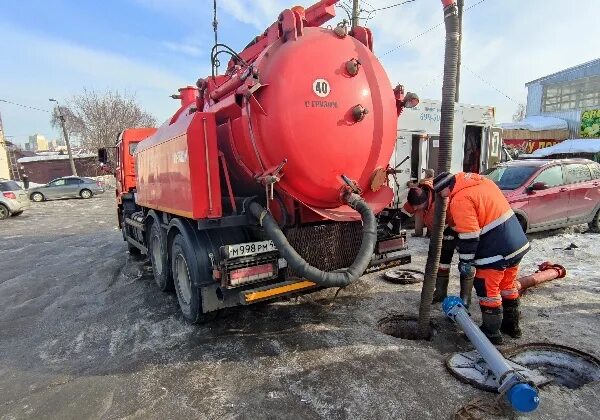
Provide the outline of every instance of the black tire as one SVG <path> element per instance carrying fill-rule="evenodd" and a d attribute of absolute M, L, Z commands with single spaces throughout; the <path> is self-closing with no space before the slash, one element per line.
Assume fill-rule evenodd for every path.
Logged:
<path fill-rule="evenodd" d="M 599 209 L 593 219 L 589 224 L 588 222 L 589 230 L 592 232 L 596 233 L 600 233 L 600 211 Z"/>
<path fill-rule="evenodd" d="M 0 220 L 3 220 L 8 218 L 10 214 L 9 210 L 5 205 L 1 204 L 0 204 Z"/>
<path fill-rule="evenodd" d="M 167 246 L 167 239 L 164 231 L 160 226 L 158 222 L 154 222 L 151 226 L 148 238 L 148 254 L 152 264 L 155 282 L 161 291 L 165 292 L 174 291 L 173 279 L 171 269 L 169 262 Z"/>
<path fill-rule="evenodd" d="M 88 199 L 92 197 L 93 195 L 92 191 L 88 189 L 82 189 L 79 194 L 81 198 L 86 199 Z"/>
<path fill-rule="evenodd" d="M 45 200 L 45 198 L 43 194 L 39 192 L 35 192 L 30 195 L 30 199 L 35 202 L 41 202 Z"/>
<path fill-rule="evenodd" d="M 17 211 L 12 213 L 11 216 L 11 217 L 15 217 L 21 215 L 23 212 L 23 210 L 19 211 Z"/>
<path fill-rule="evenodd" d="M 196 324 L 207 320 L 202 311 L 202 301 L 201 288 L 195 286 L 198 282 L 199 271 L 197 265 L 197 261 L 194 249 L 185 239 L 182 234 L 177 234 L 174 239 L 171 246 L 171 268 L 173 275 L 175 289 L 181 311 L 186 321 L 192 324 Z"/>
<path fill-rule="evenodd" d="M 527 231 L 527 222 L 523 216 L 517 215 L 517 219 L 520 225 L 523 230 L 524 233 L 528 232 Z"/>

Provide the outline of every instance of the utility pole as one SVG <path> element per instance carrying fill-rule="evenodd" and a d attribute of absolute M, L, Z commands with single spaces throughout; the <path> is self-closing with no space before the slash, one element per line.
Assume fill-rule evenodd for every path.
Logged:
<path fill-rule="evenodd" d="M 73 176 L 77 176 L 77 173 L 75 165 L 72 154 L 69 138 L 66 126 L 65 119 L 64 115 L 63 115 L 57 100 L 50 98 L 49 101 L 57 103 L 56 104 L 57 116 L 60 120 L 66 145 L 72 173 Z"/>
<path fill-rule="evenodd" d="M 359 11 L 360 13 L 359 6 L 359 0 L 353 0 L 352 15 L 351 29 L 352 28 L 356 28 L 354 27 L 358 26 L 359 20 Z"/>
<path fill-rule="evenodd" d="M 457 64 L 456 83 L 455 102 L 458 103 L 459 101 L 459 94 L 461 63 L 461 51 L 463 31 L 462 30 L 463 13 L 464 5 L 464 0 L 457 0 L 458 14 L 458 31 L 459 35 L 458 46 L 458 59 Z"/>

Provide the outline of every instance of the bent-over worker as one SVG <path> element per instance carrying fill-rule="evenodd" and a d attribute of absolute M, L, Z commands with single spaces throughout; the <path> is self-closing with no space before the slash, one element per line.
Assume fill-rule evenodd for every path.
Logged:
<path fill-rule="evenodd" d="M 482 313 L 483 322 L 481 329 L 493 344 L 502 344 L 502 332 L 514 338 L 522 336 L 519 324 L 519 294 L 515 282 L 520 261 L 529 248 L 529 242 L 507 200 L 494 182 L 478 174 L 460 172 L 455 175 L 446 172 L 438 175 L 434 180 L 434 189 L 443 197 L 449 197 L 448 211 L 453 228 L 458 233 L 457 244 L 459 255 L 459 271 L 466 272 L 476 267 L 474 284 Z"/>

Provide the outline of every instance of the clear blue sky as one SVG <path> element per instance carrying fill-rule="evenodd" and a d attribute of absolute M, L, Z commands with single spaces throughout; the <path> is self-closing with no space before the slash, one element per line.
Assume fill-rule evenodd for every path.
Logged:
<path fill-rule="evenodd" d="M 213 40 L 212 25 L 212 0 L 109 0 L 103 1 L 45 0 L 11 1 L 5 0 L 0 15 L 0 98 L 44 109 L 50 109 L 49 96 L 63 101 L 85 88 L 125 90 L 135 94 L 143 107 L 162 121 L 174 111 L 176 103 L 167 97 L 182 85 L 191 84 L 209 72 L 208 57 Z M 599 57 L 595 42 L 600 38 L 600 27 L 597 23 L 598 0 L 568 3 L 556 0 L 486 0 L 465 13 L 461 102 L 497 106 L 497 122 L 508 122 L 518 103 L 526 100 L 525 82 L 555 71 Z M 401 82 L 424 98 L 440 98 L 443 55 L 443 25 L 411 41 L 417 35 L 443 20 L 440 0 L 417 0 L 409 4 L 374 13 L 367 24 L 374 32 L 376 54 L 380 55 L 393 83 Z M 312 1 L 262 0 L 218 0 L 219 39 L 238 50 L 275 19 L 280 11 L 295 4 L 310 5 Z M 55 139 L 60 134 L 49 125 L 49 114 L 0 102 L 5 131 L 21 144 L 31 134 L 40 133 Z M 396 4 L 399 0 L 362 0 L 363 8 L 370 9 Z M 474 6 L 480 0 L 465 0 L 465 7 Z M 335 24 L 345 13 L 340 9 Z M 401 44 L 400 48 L 382 55 Z"/>

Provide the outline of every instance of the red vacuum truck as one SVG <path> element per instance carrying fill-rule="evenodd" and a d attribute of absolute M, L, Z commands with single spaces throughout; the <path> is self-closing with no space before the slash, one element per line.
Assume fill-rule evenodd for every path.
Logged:
<path fill-rule="evenodd" d="M 397 119 L 403 108 L 417 105 L 419 99 L 399 86 L 393 88 L 380 62 L 374 56 L 371 30 L 360 26 L 350 29 L 345 21 L 333 27 L 319 27 L 335 16 L 335 0 L 323 0 L 307 8 L 297 6 L 281 12 L 276 22 L 239 53 L 223 44 L 216 44 L 211 55 L 213 74 L 179 90 L 180 108 L 158 129 L 129 129 L 120 134 L 116 147 L 117 202 L 119 226 L 132 254 L 143 253 L 150 257 L 157 285 L 164 291 L 175 290 L 183 317 L 192 324 L 201 321 L 206 314 L 224 308 L 331 287 L 344 287 L 370 269 L 410 262 L 405 233 L 399 230 L 388 207 L 394 196 L 388 184 L 389 164 L 396 140 Z M 226 72 L 217 76 L 215 69 L 224 55 L 229 57 Z M 107 149 L 100 149 L 100 160 L 107 162 Z"/>

